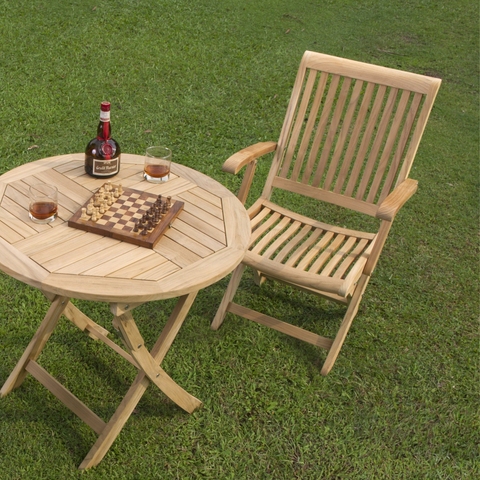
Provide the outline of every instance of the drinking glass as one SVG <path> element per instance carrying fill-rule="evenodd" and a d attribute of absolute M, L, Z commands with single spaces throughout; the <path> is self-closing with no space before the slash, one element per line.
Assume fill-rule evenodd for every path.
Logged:
<path fill-rule="evenodd" d="M 146 150 L 144 169 L 143 177 L 149 182 L 154 183 L 161 183 L 169 180 L 172 154 L 171 150 L 169 148 L 160 146 L 150 146 Z"/>
<path fill-rule="evenodd" d="M 44 224 L 52 222 L 57 218 L 58 202 L 58 191 L 55 186 L 47 184 L 30 185 L 29 192 L 29 197 L 30 201 L 29 208 L 29 218 L 35 223 Z"/>

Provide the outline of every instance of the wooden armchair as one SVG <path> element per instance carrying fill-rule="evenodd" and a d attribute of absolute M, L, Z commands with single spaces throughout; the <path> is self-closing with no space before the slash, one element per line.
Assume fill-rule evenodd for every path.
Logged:
<path fill-rule="evenodd" d="M 328 350 L 321 374 L 327 375 L 335 361 L 358 309 L 362 297 L 379 257 L 396 214 L 417 189 L 417 181 L 407 178 L 441 81 L 438 79 L 307 51 L 302 58 L 278 143 L 266 142 L 253 145 L 235 154 L 224 163 L 223 170 L 235 174 L 243 167 L 247 166 L 238 197 L 245 203 L 259 157 L 270 152 L 276 152 L 261 196 L 249 209 L 252 231 L 249 249 L 243 261 L 233 273 L 228 287 L 212 325 L 212 329 L 218 329 L 228 311 Z M 253 268 L 259 280 L 274 279 L 346 305 L 346 312 L 335 339 L 326 338 L 232 302 L 246 265 Z M 379 219 L 376 232 L 370 233 L 327 224 L 319 218 L 309 218 L 271 202 L 272 192 L 281 189 L 335 205 Z"/>

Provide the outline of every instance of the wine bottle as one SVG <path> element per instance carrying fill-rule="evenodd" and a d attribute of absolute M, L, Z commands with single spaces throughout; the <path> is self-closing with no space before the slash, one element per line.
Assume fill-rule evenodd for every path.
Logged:
<path fill-rule="evenodd" d="M 110 103 L 105 101 L 101 103 L 100 120 L 97 131 L 97 136 L 88 143 L 85 153 L 85 172 L 89 175 L 96 178 L 108 178 L 117 174 L 120 169 L 121 150 L 119 145 L 111 136 L 110 111 Z"/>

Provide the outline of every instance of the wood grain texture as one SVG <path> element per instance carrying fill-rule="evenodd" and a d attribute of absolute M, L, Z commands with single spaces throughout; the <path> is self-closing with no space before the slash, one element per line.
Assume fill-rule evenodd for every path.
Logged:
<path fill-rule="evenodd" d="M 91 300 L 140 302 L 183 295 L 214 283 L 235 268 L 241 260 L 247 247 L 250 229 L 248 217 L 243 206 L 233 194 L 213 179 L 184 165 L 172 164 L 172 179 L 164 184 L 151 184 L 142 179 L 144 156 L 123 154 L 121 170 L 111 183 L 121 183 L 124 189 L 131 187 L 155 196 L 170 196 L 179 204 L 184 203 L 183 210 L 148 255 L 142 246 L 129 245 L 117 239 L 71 228 L 66 223 L 89 199 L 94 191 L 103 184 L 105 180 L 89 177 L 83 170 L 83 154 L 78 153 L 44 159 L 17 168 L 0 176 L 0 268 L 17 279 L 50 293 Z M 32 183 L 53 183 L 59 190 L 60 216 L 53 224 L 41 225 L 32 223 L 28 216 L 28 188 Z M 273 148 L 269 143 L 260 150 Z"/>

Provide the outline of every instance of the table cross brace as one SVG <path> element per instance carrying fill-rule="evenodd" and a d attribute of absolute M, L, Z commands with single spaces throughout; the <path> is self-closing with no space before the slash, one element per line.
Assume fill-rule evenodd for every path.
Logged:
<path fill-rule="evenodd" d="M 52 303 L 40 326 L 17 364 L 0 391 L 1 398 L 20 386 L 29 373 L 94 430 L 100 436 L 78 468 L 83 469 L 91 468 L 101 461 L 120 432 L 149 385 L 152 382 L 172 400 L 189 413 L 200 407 L 202 403 L 179 386 L 160 366 L 179 330 L 196 296 L 197 292 L 180 297 L 159 338 L 150 352 L 145 348 L 143 339 L 134 321 L 131 311 L 134 306 L 112 304 L 112 310 L 116 315 L 113 320 L 114 327 L 119 329 L 123 342 L 132 355 L 130 355 L 105 336 L 107 331 L 87 317 L 70 302 L 68 297 L 47 295 Z M 80 329 L 88 332 L 91 337 L 105 343 L 139 369 L 138 375 L 111 419 L 106 423 L 41 367 L 36 361 L 54 330 L 62 313 Z"/>

